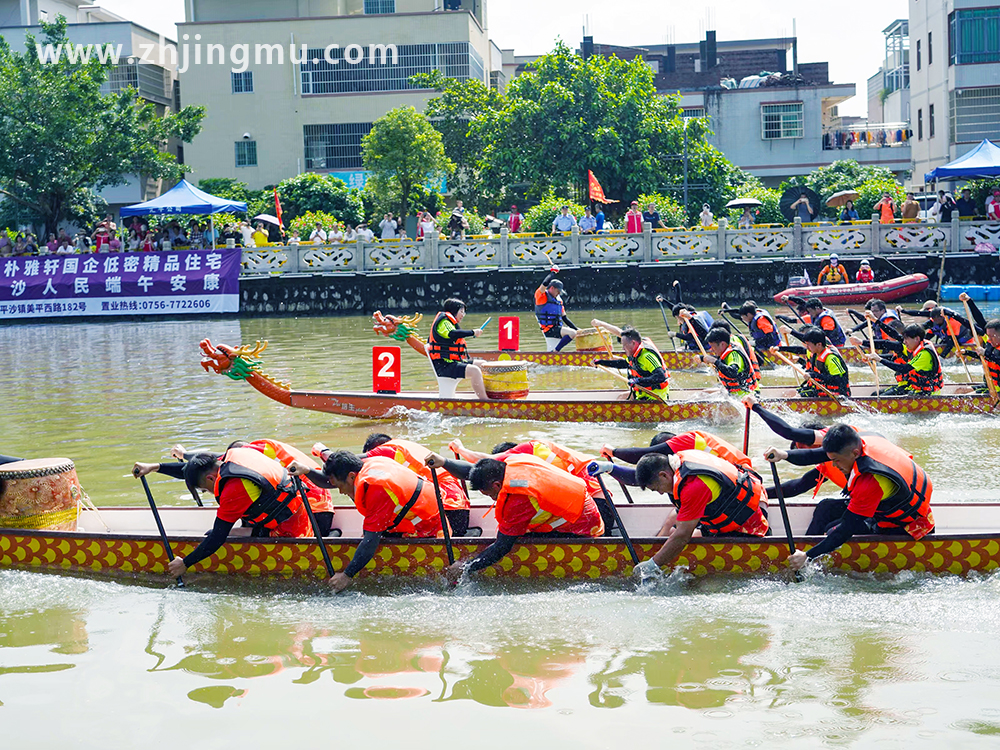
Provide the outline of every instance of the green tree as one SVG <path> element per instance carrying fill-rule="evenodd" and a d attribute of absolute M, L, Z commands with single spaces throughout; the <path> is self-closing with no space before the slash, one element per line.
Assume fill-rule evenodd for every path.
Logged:
<path fill-rule="evenodd" d="M 578 221 L 583 214 L 584 207 L 573 203 L 564 199 L 549 195 L 530 208 L 525 215 L 525 224 L 530 231 L 548 233 L 552 232 L 552 225 L 556 215 L 560 213 L 561 207 L 565 205 L 569 206 L 569 211 Z"/>
<path fill-rule="evenodd" d="M 251 192 L 247 184 L 239 181 L 233 178 L 207 178 L 199 181 L 198 186 L 199 189 L 211 195 L 229 200 L 247 202 L 250 198 Z"/>
<path fill-rule="evenodd" d="M 372 172 L 373 190 L 386 196 L 396 196 L 400 208 L 398 213 L 402 216 L 408 215 L 411 191 L 416 186 L 441 179 L 453 171 L 454 165 L 445 154 L 441 135 L 429 122 L 425 116 L 419 113 L 412 106 L 394 109 L 374 122 L 372 129 L 362 140 L 362 153 L 364 168 Z"/>
<path fill-rule="evenodd" d="M 165 148 L 170 138 L 189 143 L 200 130 L 205 111 L 202 107 L 187 107 L 176 113 L 158 116 L 153 105 L 141 100 L 133 87 L 116 94 L 101 95 L 100 86 L 106 82 L 112 65 L 93 58 L 87 63 L 72 63 L 64 57 L 57 63 L 40 63 L 34 35 L 28 35 L 26 51 L 19 54 L 0 37 L 0 194 L 31 212 L 50 230 L 69 217 L 70 206 L 78 199 L 80 189 L 100 190 L 126 183 L 130 175 L 141 175 L 156 179 L 179 180 L 186 170 Z M 60 15 L 55 23 L 40 22 L 43 32 L 42 44 L 67 44 L 66 19 Z"/>
<path fill-rule="evenodd" d="M 668 227 L 683 227 L 687 222 L 688 218 L 682 207 L 672 196 L 653 193 L 640 195 L 637 199 L 641 211 L 646 211 L 650 203 L 654 204 L 656 210 L 659 214 L 664 225 Z"/>
<path fill-rule="evenodd" d="M 890 173 L 889 177 L 878 177 L 867 180 L 857 187 L 859 197 L 855 202 L 855 207 L 861 219 L 870 219 L 874 211 L 874 207 L 882 197 L 884 192 L 889 192 L 897 207 L 897 219 L 900 206 L 905 198 L 905 192 L 903 187 Z"/>
<path fill-rule="evenodd" d="M 286 225 L 302 214 L 313 211 L 329 213 L 341 220 L 355 225 L 363 220 L 363 205 L 358 191 L 348 189 L 344 182 L 330 176 L 307 172 L 282 181 L 277 187 Z M 269 191 L 272 210 L 268 212 L 273 214 L 273 189 Z"/>
<path fill-rule="evenodd" d="M 737 189 L 734 198 L 753 198 L 761 201 L 762 206 L 758 208 L 754 220 L 754 224 L 782 224 L 786 221 L 780 210 L 780 201 L 781 191 L 767 188 L 756 178 L 752 178 Z M 742 209 L 731 209 L 728 216 L 730 225 L 735 228 L 743 212 Z"/>
<path fill-rule="evenodd" d="M 841 160 L 815 170 L 808 175 L 792 178 L 782 183 L 779 189 L 781 193 L 791 187 L 807 187 L 815 191 L 821 198 L 820 216 L 837 217 L 839 210 L 826 207 L 826 201 L 835 193 L 847 190 L 859 191 L 861 185 L 870 181 L 895 181 L 895 177 L 891 170 L 882 167 L 862 165 L 855 160 Z M 856 206 L 860 217 L 866 217 L 860 207 Z"/>

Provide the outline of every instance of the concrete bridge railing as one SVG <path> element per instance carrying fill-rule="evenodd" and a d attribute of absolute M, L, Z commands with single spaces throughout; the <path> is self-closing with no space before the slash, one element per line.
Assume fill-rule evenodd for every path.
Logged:
<path fill-rule="evenodd" d="M 596 235 L 581 234 L 575 229 L 570 233 L 539 237 L 510 235 L 505 228 L 498 236 L 480 239 L 451 240 L 434 235 L 422 240 L 359 242 L 321 246 L 307 245 L 243 249 L 242 275 L 368 273 L 457 269 L 538 267 L 556 264 L 570 266 L 631 263 L 695 263 L 705 261 L 824 257 L 833 251 L 844 259 L 915 253 L 970 252 L 989 243 L 995 250 L 1000 244 L 1000 222 L 955 221 L 950 224 L 914 223 L 883 225 L 876 221 L 847 224 L 803 224 L 797 220 L 793 226 L 732 229 L 723 217 L 716 228 L 701 230 L 653 230 L 648 223 L 638 235 L 619 232 Z"/>

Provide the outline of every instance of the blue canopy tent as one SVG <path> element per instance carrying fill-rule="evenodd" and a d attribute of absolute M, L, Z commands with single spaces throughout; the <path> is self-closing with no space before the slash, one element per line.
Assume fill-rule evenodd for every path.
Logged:
<path fill-rule="evenodd" d="M 1000 147 L 988 140 L 983 140 L 979 145 L 969 152 L 950 163 L 937 168 L 925 174 L 925 182 L 934 182 L 942 180 L 968 179 L 996 177 L 1000 176 Z"/>
<path fill-rule="evenodd" d="M 214 214 L 224 212 L 247 212 L 246 202 L 234 201 L 213 196 L 195 187 L 185 180 L 181 180 L 175 187 L 157 198 L 149 201 L 122 208 L 119 213 L 121 217 L 156 215 L 206 214 L 210 215 L 211 231 L 214 238 Z"/>

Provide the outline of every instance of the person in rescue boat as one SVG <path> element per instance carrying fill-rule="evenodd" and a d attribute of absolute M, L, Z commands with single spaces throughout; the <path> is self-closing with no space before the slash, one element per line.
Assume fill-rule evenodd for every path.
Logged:
<path fill-rule="evenodd" d="M 427 346 L 427 352 L 438 378 L 461 379 L 468 378 L 478 399 L 489 400 L 484 384 L 480 360 L 472 360 L 468 354 L 464 339 L 482 336 L 482 329 L 462 329 L 458 327 L 466 315 L 466 305 L 461 299 L 452 298 L 445 301 L 442 311 L 438 313 L 432 324 Z"/>
<path fill-rule="evenodd" d="M 943 387 L 943 373 L 940 358 L 934 347 L 925 337 L 925 330 L 920 326 L 913 323 L 904 328 L 901 344 L 895 341 L 875 341 L 876 348 L 883 351 L 890 351 L 892 355 L 867 354 L 865 360 L 881 364 L 897 373 L 898 384 L 880 393 L 884 396 L 931 394 L 938 392 Z"/>
<path fill-rule="evenodd" d="M 176 557 L 168 563 L 167 571 L 171 578 L 183 575 L 187 569 L 212 555 L 224 544 L 236 522 L 242 519 L 244 526 L 251 526 L 253 536 L 267 536 L 281 538 L 300 538 L 313 536 L 314 532 L 294 483 L 285 467 L 254 448 L 236 447 L 230 449 L 221 457 L 213 453 L 197 453 L 183 466 L 183 477 L 189 490 L 194 493 L 203 490 L 213 492 L 218 504 L 214 526 L 194 551 L 183 558 Z M 161 465 L 136 463 L 132 473 L 137 478 L 156 470 Z"/>
<path fill-rule="evenodd" d="M 425 462 L 426 457 L 431 453 L 430 449 L 412 441 L 394 438 L 384 433 L 372 433 L 367 437 L 359 457 L 363 460 L 375 457 L 389 458 L 407 467 L 428 481 L 432 481 L 431 473 Z M 459 480 L 446 472 L 439 472 L 438 476 L 446 515 L 453 536 L 458 537 L 466 536 L 469 530 L 470 514 L 470 502 Z M 313 454 L 319 457 L 325 462 L 335 451 L 318 442 L 312 448 Z"/>
<path fill-rule="evenodd" d="M 288 471 L 296 476 L 308 476 L 316 485 L 332 488 L 351 499 L 364 519 L 362 540 L 348 565 L 329 579 L 330 586 L 338 593 L 350 585 L 354 577 L 365 568 L 372 559 L 384 537 L 433 537 L 443 534 L 442 523 L 447 523 L 440 516 L 433 484 L 394 459 L 379 456 L 364 460 L 351 452 L 340 450 L 332 453 L 326 458 L 322 472 L 318 472 L 299 462 L 293 462 Z"/>
<path fill-rule="evenodd" d="M 470 560 L 460 559 L 447 569 L 448 576 L 454 580 L 466 572 L 472 573 L 496 564 L 512 550 L 519 537 L 536 535 L 575 538 L 594 538 L 602 536 L 605 530 L 601 515 L 585 481 L 554 466 L 534 455 L 521 454 L 511 455 L 504 461 L 485 457 L 474 464 L 433 454 L 427 460 L 428 466 L 445 470 L 468 481 L 471 488 L 488 496 L 495 501 L 495 514 L 498 526 L 496 541 Z"/>
<path fill-rule="evenodd" d="M 759 381 L 754 372 L 749 355 L 740 348 L 732 345 L 730 332 L 722 327 L 711 328 L 706 337 L 706 346 L 711 353 L 699 356 L 700 361 L 715 367 L 726 390 L 731 394 L 739 396 L 759 390 Z"/>
<path fill-rule="evenodd" d="M 644 337 L 632 326 L 621 328 L 594 318 L 592 326 L 607 330 L 621 341 L 626 358 L 595 359 L 594 365 L 628 370 L 628 384 L 631 390 L 622 397 L 627 400 L 646 401 L 666 401 L 669 397 L 669 375 L 661 354 L 651 339 Z"/>
<path fill-rule="evenodd" d="M 851 395 L 847 363 L 837 349 L 830 344 L 825 333 L 815 325 L 804 326 L 799 332 L 784 326 L 781 332 L 790 334 L 803 343 L 803 347 L 793 346 L 781 346 L 778 350 L 800 356 L 805 370 L 814 380 L 833 392 L 847 397 Z M 826 397 L 811 381 L 806 381 L 798 387 L 799 395 L 806 398 Z"/>
<path fill-rule="evenodd" d="M 547 351 L 560 351 L 578 335 L 578 327 L 567 317 L 563 299 L 564 283 L 555 277 L 559 272 L 559 267 L 554 265 L 534 294 L 535 315 L 545 339 Z"/>
<path fill-rule="evenodd" d="M 840 262 L 837 254 L 831 254 L 826 265 L 822 268 L 817 277 L 817 285 L 820 286 L 841 284 L 845 284 L 849 283 L 848 273 L 845 266 Z"/>
<path fill-rule="evenodd" d="M 686 450 L 670 456 L 652 454 L 644 456 L 636 466 L 636 479 L 639 486 L 668 496 L 677 509 L 676 522 L 667 540 L 652 558 L 635 566 L 633 573 L 644 578 L 661 574 L 660 567 L 673 563 L 698 530 L 702 536 L 760 538 L 768 534 L 768 521 L 764 512 L 765 502 L 763 487 L 759 477 L 744 468 L 699 450 Z"/>
<path fill-rule="evenodd" d="M 797 550 L 787 559 L 791 568 L 800 570 L 810 560 L 833 551 L 857 534 L 905 535 L 918 540 L 934 531 L 934 521 L 931 507 L 932 483 L 924 470 L 914 462 L 910 454 L 884 438 L 873 435 L 862 435 L 848 425 L 838 424 L 828 430 L 820 448 L 786 451 L 771 446 L 763 455 L 771 463 L 786 460 L 795 465 L 808 466 L 832 462 L 847 479 L 848 506 L 840 522 L 833 527 L 823 541 L 806 551 Z"/>

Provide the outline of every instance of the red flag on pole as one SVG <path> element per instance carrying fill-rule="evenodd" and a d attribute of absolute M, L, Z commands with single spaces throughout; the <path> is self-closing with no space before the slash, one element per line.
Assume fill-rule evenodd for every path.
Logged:
<path fill-rule="evenodd" d="M 602 187 L 592 170 L 588 170 L 589 194 L 590 200 L 603 204 L 612 203 L 617 203 L 617 200 L 610 200 L 605 197 Z"/>
<path fill-rule="evenodd" d="M 275 188 L 274 193 L 276 216 L 278 220 L 280 229 L 284 229 L 283 223 L 282 210 L 278 193 L 277 188 Z"/>

